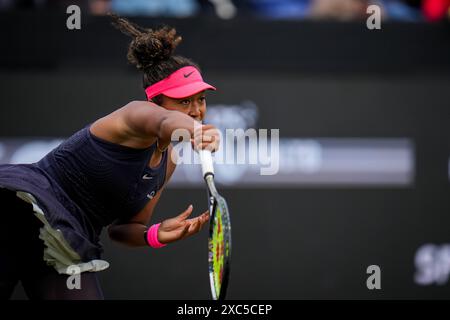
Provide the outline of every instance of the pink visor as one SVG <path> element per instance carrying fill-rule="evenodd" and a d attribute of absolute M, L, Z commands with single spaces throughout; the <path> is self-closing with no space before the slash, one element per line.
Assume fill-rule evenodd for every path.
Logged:
<path fill-rule="evenodd" d="M 181 98 L 188 97 L 205 90 L 216 90 L 216 88 L 204 82 L 200 73 L 194 66 L 188 66 L 180 69 L 171 74 L 166 78 L 146 88 L 145 90 L 148 100 L 149 100 L 158 95 L 162 94 L 171 98 Z"/>

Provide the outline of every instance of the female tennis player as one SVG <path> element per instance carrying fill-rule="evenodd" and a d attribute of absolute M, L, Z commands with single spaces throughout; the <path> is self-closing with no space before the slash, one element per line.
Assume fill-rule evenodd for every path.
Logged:
<path fill-rule="evenodd" d="M 172 54 L 181 39 L 173 28 L 165 27 L 155 30 L 142 28 L 126 20 L 113 15 L 113 24 L 124 33 L 132 37 L 127 59 L 143 72 L 143 84 L 148 101 L 133 101 L 106 116 L 88 124 L 65 141 L 36 163 L 0 166 L 0 197 L 2 212 L 2 229 L 0 233 L 0 294 L 3 299 L 10 298 L 17 283 L 21 281 L 28 297 L 34 299 L 104 299 L 95 273 L 108 267 L 108 263 L 101 259 L 102 248 L 98 237 L 105 226 L 111 239 L 132 247 L 147 246 L 158 248 L 170 243 L 190 236 L 200 231 L 209 218 L 208 210 L 194 218 L 189 218 L 193 210 L 192 204 L 180 214 L 161 223 L 150 223 L 153 212 L 163 190 L 175 169 L 175 164 L 171 157 L 171 135 L 177 128 L 189 131 L 193 148 L 217 150 L 219 142 L 218 130 L 211 125 L 200 125 L 206 111 L 205 90 L 216 90 L 203 80 L 198 66 L 189 59 Z M 69 277 L 73 274 L 79 274 L 79 285 L 70 285 Z M 201 131 L 194 129 L 194 124 L 201 127 Z"/>

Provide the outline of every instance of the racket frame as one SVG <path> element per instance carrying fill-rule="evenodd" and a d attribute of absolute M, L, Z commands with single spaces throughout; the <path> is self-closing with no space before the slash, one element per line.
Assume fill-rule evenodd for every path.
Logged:
<path fill-rule="evenodd" d="M 209 204 L 210 216 L 210 224 L 208 242 L 208 246 L 209 246 L 214 230 L 214 222 L 216 209 L 220 202 L 221 207 L 222 221 L 227 220 L 228 223 L 221 225 L 224 229 L 224 243 L 229 245 L 223 249 L 225 255 L 222 278 L 219 295 L 217 296 L 214 278 L 214 268 L 210 260 L 210 248 L 208 247 L 208 264 L 210 280 L 210 286 L 213 300 L 224 300 L 226 295 L 229 279 L 231 260 L 231 250 L 232 246 L 231 239 L 231 224 L 227 204 L 225 200 L 218 192 L 215 186 L 214 180 L 214 176 L 212 173 L 206 174 L 204 178 L 207 185 L 207 192 Z"/>

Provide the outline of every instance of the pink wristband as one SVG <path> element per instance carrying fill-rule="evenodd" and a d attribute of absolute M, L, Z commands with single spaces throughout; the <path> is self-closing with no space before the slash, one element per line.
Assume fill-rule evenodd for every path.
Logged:
<path fill-rule="evenodd" d="M 159 224 L 155 224 L 150 227 L 147 232 L 147 243 L 153 248 L 160 248 L 166 246 L 167 244 L 160 243 L 158 240 L 158 230 L 161 223 L 157 223 Z"/>

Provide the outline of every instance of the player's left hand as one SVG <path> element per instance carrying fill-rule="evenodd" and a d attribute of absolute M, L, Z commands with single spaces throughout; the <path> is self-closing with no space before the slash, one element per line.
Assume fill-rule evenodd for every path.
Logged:
<path fill-rule="evenodd" d="M 187 219 L 191 214 L 193 210 L 193 206 L 191 204 L 186 210 L 176 217 L 165 220 L 160 224 L 158 231 L 158 241 L 164 244 L 173 242 L 190 236 L 197 233 L 201 230 L 203 226 L 209 219 L 209 211 L 206 211 L 200 215 L 194 218 Z"/>

